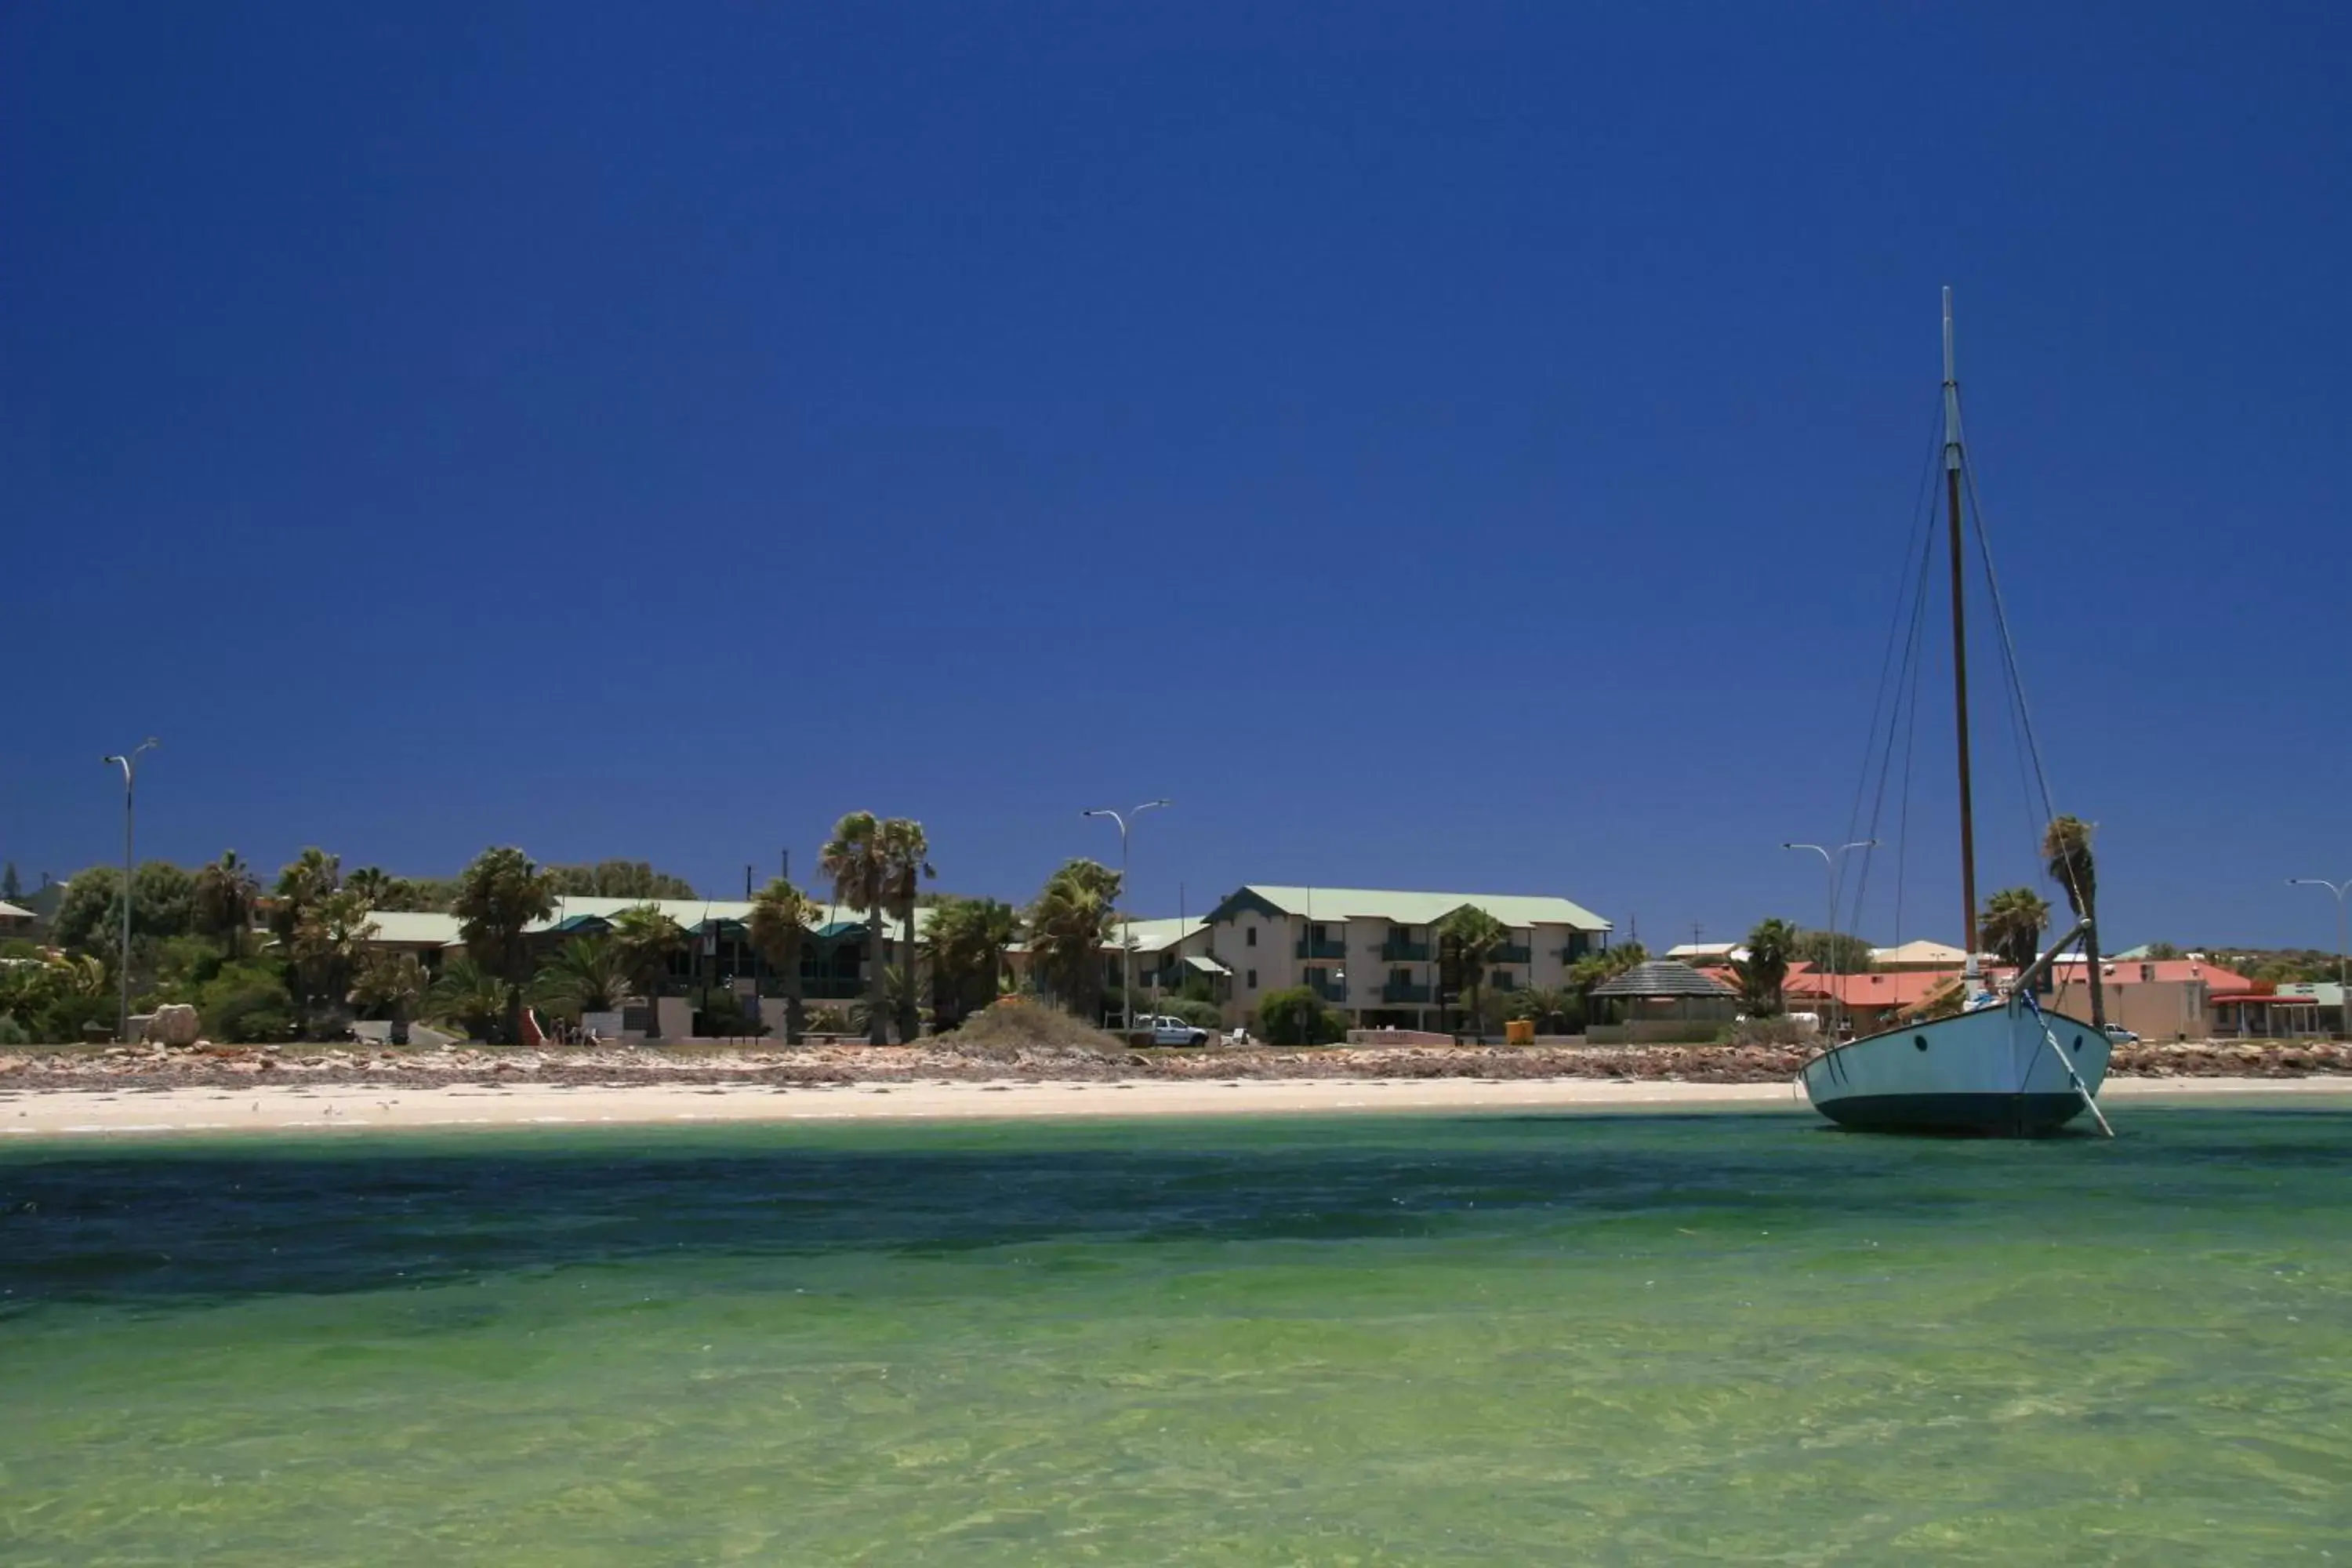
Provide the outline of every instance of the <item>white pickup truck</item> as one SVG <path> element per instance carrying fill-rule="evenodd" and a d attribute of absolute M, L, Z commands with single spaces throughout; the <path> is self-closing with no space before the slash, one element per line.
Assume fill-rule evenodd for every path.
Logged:
<path fill-rule="evenodd" d="M 1179 1017 L 1157 1016 L 1138 1019 L 1138 1033 L 1147 1029 L 1152 1034 L 1154 1046 L 1205 1046 L 1210 1038 L 1206 1030 L 1190 1025 Z"/>

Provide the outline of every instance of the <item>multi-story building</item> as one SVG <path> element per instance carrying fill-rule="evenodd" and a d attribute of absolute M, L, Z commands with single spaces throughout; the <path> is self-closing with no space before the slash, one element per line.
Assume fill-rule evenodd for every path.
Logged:
<path fill-rule="evenodd" d="M 1510 931 L 1507 943 L 1488 960 L 1486 985 L 1492 990 L 1563 987 L 1573 963 L 1607 944 L 1611 922 L 1563 898 L 1538 896 L 1252 885 L 1240 888 L 1207 913 L 1206 958 L 1230 973 L 1223 1005 L 1229 1025 L 1253 1022 L 1259 999 L 1268 992 L 1304 985 L 1348 1014 L 1353 1027 L 1428 1028 L 1459 986 L 1436 930 L 1446 916 L 1469 905 L 1482 909 Z"/>

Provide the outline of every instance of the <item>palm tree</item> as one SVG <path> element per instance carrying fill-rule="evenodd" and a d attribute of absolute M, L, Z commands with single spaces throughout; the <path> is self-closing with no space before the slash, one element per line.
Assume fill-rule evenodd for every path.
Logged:
<path fill-rule="evenodd" d="M 2030 887 L 2017 887 L 1994 893 L 1987 901 L 1980 921 L 1980 935 L 1987 947 L 2007 963 L 2021 971 L 2031 965 L 2039 954 L 2041 935 L 2050 913 L 2048 903 Z"/>
<path fill-rule="evenodd" d="M 217 860 L 200 868 L 194 879 L 192 892 L 193 910 L 197 931 L 218 941 L 231 962 L 240 959 L 259 897 L 258 879 L 234 850 L 227 850 Z"/>
<path fill-rule="evenodd" d="M 394 1043 L 406 1044 L 409 1018 L 431 989 L 432 980 L 415 952 L 373 952 L 361 967 L 352 994 L 354 1001 L 363 1005 L 383 1005 L 388 1009 L 392 1025 L 392 1037 Z"/>
<path fill-rule="evenodd" d="M 869 811 L 845 814 L 835 826 L 834 835 L 820 852 L 820 870 L 833 881 L 835 901 L 865 916 L 867 931 L 867 1026 L 870 1045 L 887 1044 L 889 1011 L 886 992 L 887 902 L 895 887 L 893 848 L 883 834 L 883 824 Z"/>
<path fill-rule="evenodd" d="M 1088 858 L 1069 860 L 1051 876 L 1026 916 L 1033 978 L 1040 990 L 1088 1024 L 1100 1024 L 1104 970 L 1102 949 L 1110 937 L 1120 883 L 1118 874 Z"/>
<path fill-rule="evenodd" d="M 499 975 L 468 953 L 448 961 L 425 996 L 425 1015 L 438 1021 L 456 1021 L 470 1037 L 487 1038 L 493 1026 L 504 1016 L 508 1008 L 509 986 Z"/>
<path fill-rule="evenodd" d="M 394 879 L 380 867 L 367 866 L 349 873 L 343 879 L 343 888 L 363 898 L 371 909 L 383 908 Z"/>
<path fill-rule="evenodd" d="M 335 891 L 303 907 L 301 917 L 286 942 L 286 948 L 300 988 L 301 1010 L 306 1037 L 310 1032 L 314 1005 L 322 997 L 334 1005 L 347 1002 L 353 977 L 368 955 L 368 942 L 378 930 L 363 900 L 350 891 Z"/>
<path fill-rule="evenodd" d="M 533 999 L 574 1014 L 615 1011 L 621 1006 L 631 979 L 627 953 L 611 935 L 587 933 L 563 942 L 539 969 L 532 982 Z"/>
<path fill-rule="evenodd" d="M 282 868 L 274 889 L 275 907 L 270 919 L 271 929 L 282 943 L 289 941 L 310 907 L 341 889 L 340 857 L 331 856 L 313 846 L 304 849 L 295 861 Z"/>
<path fill-rule="evenodd" d="M 1438 921 L 1435 930 L 1443 948 L 1449 951 L 1457 983 L 1467 999 L 1467 1006 L 1478 1041 L 1483 1042 L 1485 1023 L 1479 1008 L 1479 993 L 1485 980 L 1486 965 L 1494 952 L 1509 939 L 1509 930 L 1492 914 L 1475 905 L 1465 905 Z"/>
<path fill-rule="evenodd" d="M 786 1045 L 799 1045 L 804 1025 L 801 957 L 809 925 L 818 907 L 784 877 L 772 879 L 753 900 L 748 931 L 751 944 L 782 978 L 785 988 L 786 1011 L 784 1037 Z"/>
<path fill-rule="evenodd" d="M 552 878 L 517 847 L 502 847 L 487 849 L 461 872 L 452 910 L 460 920 L 459 934 L 467 951 L 507 984 L 509 993 L 507 1013 L 511 1039 L 520 1040 L 523 986 L 529 977 L 526 935 L 529 927 L 551 916 L 555 907 Z"/>
<path fill-rule="evenodd" d="M 2062 889 L 2075 917 L 2091 922 L 2084 931 L 2084 951 L 2089 984 L 2091 1021 L 2095 1027 L 2104 1029 L 2105 1023 L 2104 991 L 2095 911 L 2096 895 L 2096 870 L 2091 842 L 2092 827 L 2072 815 L 2063 815 L 2051 820 L 2042 844 L 2049 875 Z"/>
<path fill-rule="evenodd" d="M 1743 1007 L 1752 1017 L 1775 1017 L 1785 1010 L 1784 983 L 1801 937 L 1796 928 L 1788 921 L 1773 918 L 1759 922 L 1747 937 L 1748 957 L 1734 961 L 1732 967 L 1740 983 Z"/>
<path fill-rule="evenodd" d="M 911 819 L 892 817 L 882 822 L 880 832 L 889 868 L 889 899 L 900 920 L 901 947 L 902 999 L 897 1010 L 902 1040 L 912 1041 L 919 1032 L 915 969 L 917 960 L 916 910 L 919 881 L 937 875 L 928 861 L 928 840 L 920 824 Z"/>
<path fill-rule="evenodd" d="M 935 1026 L 942 1030 L 957 1026 L 967 1016 L 992 1003 L 998 994 L 1005 951 L 1018 935 L 1018 916 L 1011 906 L 988 899 L 950 898 L 932 908 L 927 931 L 934 984 Z"/>
<path fill-rule="evenodd" d="M 634 987 L 645 997 L 653 1018 L 648 1033 L 659 1035 L 657 999 L 663 979 L 667 973 L 671 956 L 685 947 L 688 939 L 682 927 L 655 903 L 649 902 L 623 909 L 612 919 L 613 933 Z"/>
<path fill-rule="evenodd" d="M 1531 987 L 1512 994 L 1506 1014 L 1506 1017 L 1533 1020 L 1540 1034 L 1565 1033 L 1570 1018 L 1581 1016 L 1580 1000 L 1571 989 Z"/>

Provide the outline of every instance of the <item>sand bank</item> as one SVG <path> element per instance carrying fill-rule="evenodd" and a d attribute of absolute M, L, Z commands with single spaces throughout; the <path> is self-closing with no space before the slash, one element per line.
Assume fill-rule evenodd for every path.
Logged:
<path fill-rule="evenodd" d="M 1634 1112 L 1711 1107 L 1811 1112 L 1793 1085 L 1598 1080 L 1584 1079 L 1486 1080 L 1444 1079 L 1335 1080 L 921 1082 L 884 1085 L 503 1085 L 494 1082 L 415 1089 L 325 1084 L 0 1092 L 0 1142 L 123 1133 L 345 1131 L 543 1126 L 921 1121 L 1540 1110 Z M 2335 1096 L 2352 1105 L 2352 1081 L 2341 1079 L 2113 1079 L 2102 1093 L 2102 1105 L 2207 1098 Z"/>

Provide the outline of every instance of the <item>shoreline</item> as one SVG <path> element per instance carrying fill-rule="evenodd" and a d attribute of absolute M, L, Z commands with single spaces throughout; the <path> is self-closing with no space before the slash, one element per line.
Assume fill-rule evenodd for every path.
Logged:
<path fill-rule="evenodd" d="M 461 1128 L 606 1127 L 832 1122 L 940 1122 L 1194 1116 L 1476 1112 L 1521 1110 L 1624 1114 L 1706 1108 L 1812 1113 L 1794 1084 L 1562 1079 L 1052 1079 L 774 1085 L 751 1083 L 556 1084 L 480 1082 L 422 1087 L 327 1082 L 0 1090 L 0 1148 L 80 1138 L 202 1133 L 376 1132 Z M 2352 1078 L 2214 1078 L 2110 1079 L 2100 1102 L 2330 1096 L 2352 1101 Z"/>

